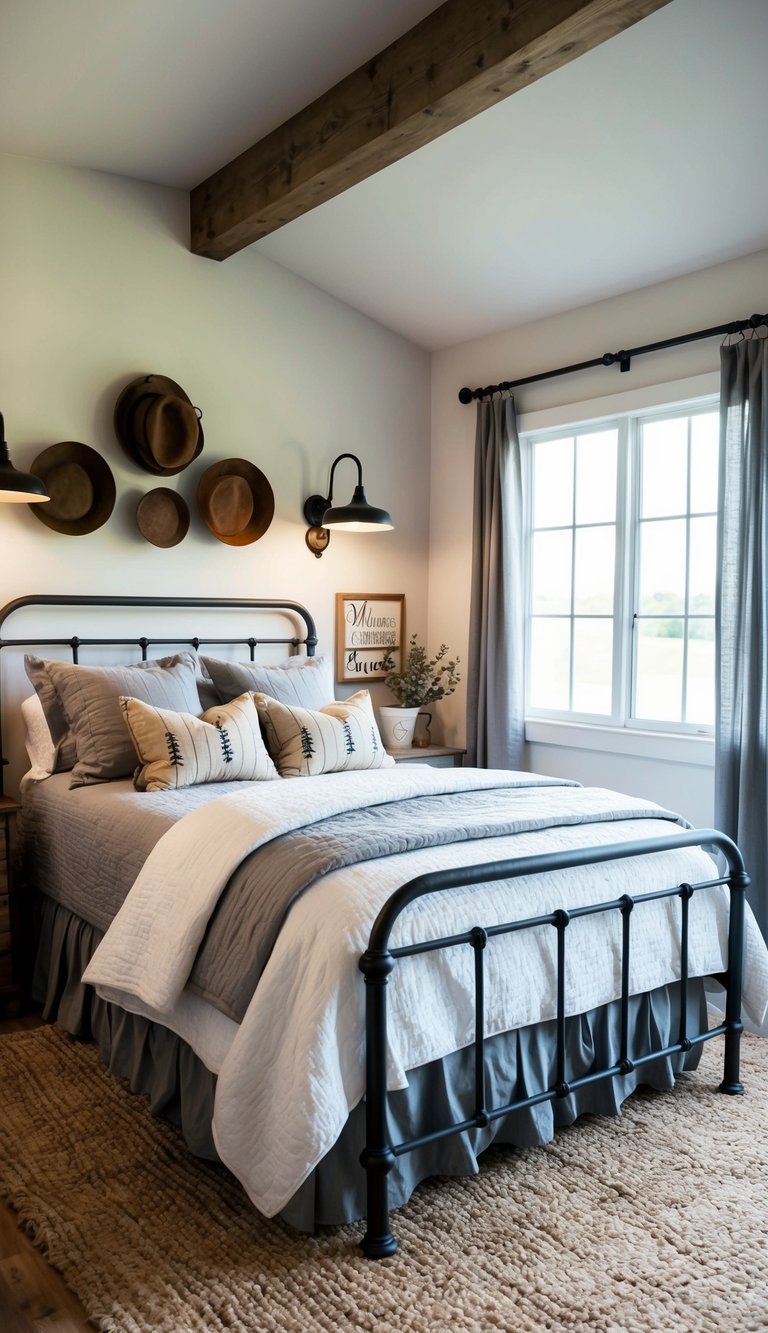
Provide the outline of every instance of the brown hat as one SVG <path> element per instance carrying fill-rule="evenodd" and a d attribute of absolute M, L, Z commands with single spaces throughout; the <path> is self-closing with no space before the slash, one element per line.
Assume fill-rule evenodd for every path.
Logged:
<path fill-rule="evenodd" d="M 136 513 L 138 529 L 147 541 L 160 548 L 170 548 L 183 540 L 189 528 L 190 518 L 188 506 L 182 497 L 171 489 L 163 487 L 150 490 L 139 500 Z"/>
<path fill-rule="evenodd" d="M 201 453 L 204 442 L 200 409 L 194 407 L 181 386 L 167 377 L 150 373 L 135 380 L 122 391 L 115 406 L 114 421 L 117 437 L 130 458 L 152 474 L 165 476 L 174 475 L 189 465 Z"/>
<path fill-rule="evenodd" d="M 114 508 L 116 493 L 114 477 L 106 461 L 92 448 L 80 442 L 68 441 L 55 444 L 42 451 L 29 470 L 43 481 L 50 496 L 50 502 L 44 505 L 30 504 L 30 508 L 37 518 L 51 529 L 69 535 L 83 535 L 96 530 L 106 523 Z"/>
<path fill-rule="evenodd" d="M 259 539 L 267 530 L 274 515 L 274 494 L 266 477 L 255 465 L 244 459 L 232 458 L 215 463 L 203 473 L 198 486 L 198 506 L 203 520 L 217 539 L 227 544 L 238 546 L 249 544 Z"/>

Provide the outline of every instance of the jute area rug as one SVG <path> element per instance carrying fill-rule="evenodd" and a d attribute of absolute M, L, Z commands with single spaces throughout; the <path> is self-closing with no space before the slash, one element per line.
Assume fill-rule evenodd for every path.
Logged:
<path fill-rule="evenodd" d="M 393 1219 L 400 1251 L 386 1262 L 367 1262 L 357 1249 L 358 1225 L 305 1238 L 255 1214 L 237 1183 L 221 1168 L 192 1159 L 174 1131 L 151 1117 L 143 1098 L 130 1095 L 100 1066 L 94 1048 L 71 1041 L 49 1027 L 0 1039 L 0 1188 L 35 1241 L 76 1292 L 97 1328 L 144 1333 L 363 1330 L 379 1333 L 433 1330 L 639 1330 L 762 1330 L 768 1327 L 768 1044 L 753 1037 L 744 1041 L 745 1098 L 718 1095 L 721 1042 L 709 1043 L 701 1067 L 666 1093 L 638 1092 L 615 1119 L 582 1119 L 543 1149 L 489 1151 L 479 1178 L 429 1181 Z"/>

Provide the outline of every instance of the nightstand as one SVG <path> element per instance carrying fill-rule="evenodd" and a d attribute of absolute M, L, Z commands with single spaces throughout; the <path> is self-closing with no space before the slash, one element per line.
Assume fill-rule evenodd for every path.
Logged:
<path fill-rule="evenodd" d="M 414 746 L 409 749 L 387 751 L 396 763 L 411 762 L 417 762 L 426 763 L 434 767 L 462 767 L 465 753 L 464 749 L 434 745 L 420 748 Z"/>
<path fill-rule="evenodd" d="M 0 1009 L 6 1010 L 20 1005 L 22 993 L 14 951 L 14 934 L 17 928 L 17 916 L 13 878 L 12 843 L 16 815 L 20 807 L 16 801 L 8 797 L 0 796 Z"/>

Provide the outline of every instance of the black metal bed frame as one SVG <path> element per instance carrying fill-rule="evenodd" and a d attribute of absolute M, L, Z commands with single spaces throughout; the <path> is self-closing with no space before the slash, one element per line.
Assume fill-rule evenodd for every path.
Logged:
<path fill-rule="evenodd" d="M 580 1087 L 629 1074 L 636 1068 L 724 1034 L 724 1077 L 719 1086 L 722 1093 L 742 1094 L 739 1072 L 744 935 L 745 893 L 750 882 L 738 847 L 716 830 L 691 830 L 664 837 L 452 868 L 417 876 L 392 894 L 380 911 L 359 965 L 364 976 L 366 1000 L 366 1144 L 360 1159 L 367 1176 L 367 1229 L 361 1244 L 366 1257 L 379 1259 L 395 1254 L 397 1245 L 389 1224 L 388 1175 L 401 1155 L 449 1136 L 481 1129 L 511 1112 L 565 1097 Z M 475 1104 L 472 1116 L 394 1144 L 389 1133 L 387 1074 L 387 984 L 398 959 L 467 944 L 474 952 L 475 994 Z M 442 891 L 692 846 L 716 847 L 726 857 L 728 875 L 567 910 L 562 908 L 525 920 L 475 927 L 455 935 L 390 949 L 390 935 L 401 913 L 418 898 Z M 546 925 L 557 931 L 556 1072 L 554 1085 L 499 1107 L 486 1106 L 484 1007 L 484 952 L 490 938 Z M 619 1059 L 615 1064 L 569 1081 L 565 1053 L 566 993 L 566 931 L 571 920 L 613 910 L 622 914 L 622 938 Z M 680 962 L 680 1012 L 678 1041 L 632 1060 L 628 1053 L 629 979 L 632 911 L 640 903 L 677 896 L 681 903 Z M 247 645 L 252 661 L 259 645 L 280 643 L 314 656 L 317 643 L 315 621 L 298 602 L 257 599 L 29 595 L 0 607 L 0 630 L 11 613 L 32 606 L 198 609 L 284 612 L 299 617 L 306 627 L 306 637 L 186 638 L 115 637 L 0 639 L 0 649 L 65 646 L 77 663 L 81 646 L 137 646 L 144 661 L 151 645 Z M 689 902 L 695 892 L 726 884 L 730 891 L 727 971 L 715 977 L 727 991 L 725 1020 L 715 1028 L 689 1034 L 687 1011 Z M 0 796 L 5 758 L 2 747 L 2 710 L 0 706 Z"/>
<path fill-rule="evenodd" d="M 396 891 L 382 908 L 372 928 L 368 948 L 359 962 L 366 986 L 366 1144 L 360 1159 L 367 1178 L 367 1229 L 360 1245 L 368 1258 L 379 1259 L 393 1255 L 398 1247 L 389 1222 L 388 1175 L 401 1155 L 454 1134 L 487 1128 L 492 1122 L 515 1111 L 563 1098 L 582 1086 L 627 1075 L 639 1067 L 724 1034 L 724 1076 L 718 1090 L 731 1095 L 744 1093 L 739 1077 L 745 893 L 750 882 L 739 850 L 729 838 L 714 830 L 692 830 L 667 837 L 511 859 L 429 873 L 414 878 Z M 388 1120 L 387 1060 L 387 984 L 398 959 L 467 944 L 474 950 L 475 994 L 475 1104 L 472 1116 L 398 1143 L 391 1143 Z M 459 934 L 390 949 L 391 932 L 400 915 L 415 899 L 450 889 L 627 858 L 683 847 L 714 846 L 726 856 L 729 875 L 567 910 L 561 909 L 522 920 L 470 929 Z M 499 1107 L 487 1107 L 484 1050 L 484 951 L 490 938 L 549 924 L 557 933 L 556 1070 L 554 1085 Z M 572 920 L 612 910 L 622 913 L 620 1049 L 618 1062 L 570 1081 L 567 1076 L 565 1049 L 566 988 L 566 929 Z M 629 976 L 632 912 L 637 904 L 676 896 L 681 900 L 680 967 L 680 1013 L 678 1041 L 632 1060 L 628 1053 Z M 696 891 L 728 884 L 730 897 L 727 971 L 716 978 L 727 991 L 725 1022 L 705 1031 L 688 1034 L 688 904 Z"/>
<path fill-rule="evenodd" d="M 308 656 L 314 656 L 317 644 L 317 635 L 314 619 L 305 607 L 295 601 L 240 598 L 194 598 L 125 596 L 32 594 L 15 599 L 0 608 L 0 630 L 10 615 L 24 608 L 34 606 L 60 607 L 178 609 L 225 609 L 256 612 L 271 611 L 295 615 L 304 622 L 306 633 L 303 638 L 293 635 L 270 637 L 185 638 L 178 636 L 150 638 L 144 636 L 44 638 L 0 639 L 0 650 L 11 647 L 23 648 L 66 647 L 71 651 L 73 663 L 78 663 L 81 646 L 139 647 L 144 661 L 150 646 L 188 645 L 196 650 L 202 646 L 226 645 L 248 647 L 253 662 L 257 646 L 285 644 L 295 650 L 304 645 Z M 0 671 L 0 797 L 3 793 L 3 771 L 8 762 L 3 750 L 2 733 L 2 675 Z"/>

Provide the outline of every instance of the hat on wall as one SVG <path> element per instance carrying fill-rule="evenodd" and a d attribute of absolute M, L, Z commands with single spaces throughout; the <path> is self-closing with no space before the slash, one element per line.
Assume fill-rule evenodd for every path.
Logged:
<path fill-rule="evenodd" d="M 227 544 L 239 546 L 254 542 L 265 534 L 274 516 L 274 496 L 271 485 L 264 474 L 247 459 L 232 458 L 219 461 L 207 469 L 200 479 L 197 495 L 199 509 L 203 520 L 217 539 Z"/>
<path fill-rule="evenodd" d="M 149 374 L 132 381 L 121 393 L 115 406 L 114 423 L 117 437 L 130 458 L 145 470 L 157 475 L 168 476 L 180 472 L 199 456 L 204 443 L 200 409 L 195 407 L 179 384 L 165 376 Z"/>
<path fill-rule="evenodd" d="M 189 509 L 184 499 L 177 492 L 165 487 L 158 487 L 146 493 L 139 501 L 136 512 L 137 524 L 139 530 L 146 540 L 157 547 L 168 548 L 175 546 L 185 537 L 189 527 L 190 519 Z"/>
<path fill-rule="evenodd" d="M 69 535 L 83 535 L 96 530 L 106 523 L 114 508 L 116 493 L 114 477 L 106 461 L 92 448 L 81 442 L 67 441 L 48 446 L 36 459 L 29 470 L 43 481 L 50 496 L 50 502 L 44 505 L 32 504 L 29 507 L 38 519 L 51 529 Z"/>

